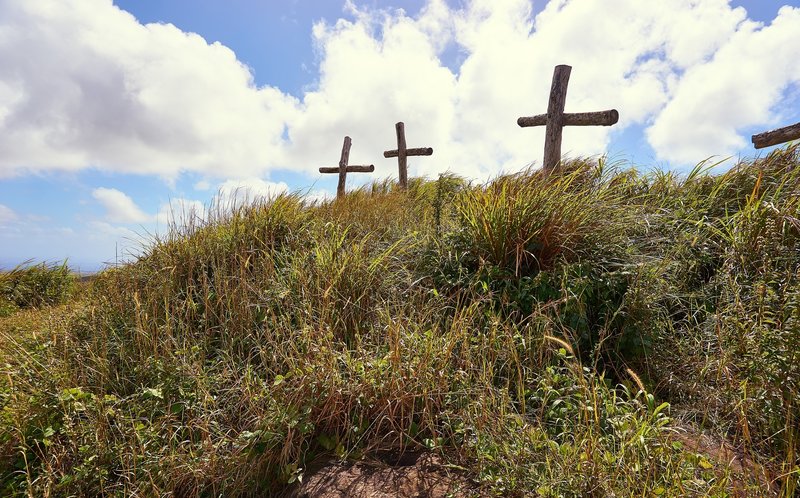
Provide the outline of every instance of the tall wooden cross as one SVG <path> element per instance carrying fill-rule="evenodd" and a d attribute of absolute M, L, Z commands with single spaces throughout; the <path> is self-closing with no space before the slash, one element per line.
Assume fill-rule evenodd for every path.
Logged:
<path fill-rule="evenodd" d="M 800 139 L 800 123 L 796 123 L 796 124 L 781 128 L 759 134 L 753 135 L 751 138 L 755 148 L 758 149 L 780 144 L 794 140 Z"/>
<path fill-rule="evenodd" d="M 619 112 L 614 109 L 605 111 L 581 113 L 564 113 L 567 90 L 571 70 L 571 66 L 565 65 L 557 65 L 554 71 L 547 113 L 530 117 L 520 117 L 517 121 L 519 127 L 546 126 L 546 135 L 544 149 L 544 160 L 543 165 L 544 171 L 549 173 L 556 167 L 561 159 L 562 130 L 564 126 L 610 126 L 617 123 L 619 119 Z"/>
<path fill-rule="evenodd" d="M 401 189 L 407 189 L 407 156 L 429 156 L 433 154 L 433 148 L 407 148 L 404 130 L 404 123 L 399 121 L 396 125 L 397 145 L 397 150 L 384 151 L 384 158 L 398 157 L 399 173 L 399 181 Z"/>
<path fill-rule="evenodd" d="M 374 172 L 374 165 L 348 165 L 349 159 L 349 155 L 352 142 L 350 136 L 345 136 L 340 161 L 338 167 L 320 167 L 318 172 L 330 174 L 333 173 L 338 173 L 339 176 L 337 188 L 337 199 L 343 197 L 345 193 L 346 176 L 348 172 L 356 172 L 369 173 Z"/>

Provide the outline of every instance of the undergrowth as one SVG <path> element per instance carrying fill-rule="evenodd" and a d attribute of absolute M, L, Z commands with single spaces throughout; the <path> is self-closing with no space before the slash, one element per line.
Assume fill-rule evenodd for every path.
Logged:
<path fill-rule="evenodd" d="M 481 492 L 507 496 L 794 496 L 799 481 L 800 305 L 800 238 L 798 149 L 789 147 L 719 174 L 703 164 L 685 176 L 667 172 L 640 173 L 600 161 L 573 161 L 548 178 L 533 170 L 475 185 L 449 174 L 432 181 L 413 180 L 407 193 L 386 182 L 366 186 L 335 202 L 311 203 L 294 194 L 242 206 L 227 206 L 173 228 L 133 263 L 101 272 L 84 295 L 62 308 L 15 314 L 0 321 L 0 493 L 11 496 L 259 496 L 283 494 L 324 458 L 358 459 L 382 451 L 434 451 L 472 476 Z M 702 434 L 735 449 L 741 466 L 690 444 Z M 37 290 L 35 306 L 60 302 Z"/>

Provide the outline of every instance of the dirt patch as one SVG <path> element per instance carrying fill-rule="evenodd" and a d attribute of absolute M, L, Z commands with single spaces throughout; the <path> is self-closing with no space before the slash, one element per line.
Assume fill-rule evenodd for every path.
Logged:
<path fill-rule="evenodd" d="M 733 484 L 733 497 L 749 497 L 748 481 L 754 481 L 760 484 L 761 489 L 765 495 L 777 496 L 779 492 L 775 483 L 775 479 L 766 467 L 759 464 L 744 451 L 726 440 L 700 432 L 699 430 L 690 426 L 682 426 L 670 436 L 672 440 L 680 442 L 686 450 L 707 456 L 712 463 L 718 468 L 728 468 L 732 472 Z"/>
<path fill-rule="evenodd" d="M 374 498 L 407 497 L 422 498 L 479 497 L 484 496 L 465 470 L 444 463 L 438 455 L 427 453 L 405 453 L 381 453 L 373 459 L 357 462 L 329 462 L 305 478 L 303 483 L 293 490 L 288 496 L 295 498 L 338 498 L 349 497 Z"/>

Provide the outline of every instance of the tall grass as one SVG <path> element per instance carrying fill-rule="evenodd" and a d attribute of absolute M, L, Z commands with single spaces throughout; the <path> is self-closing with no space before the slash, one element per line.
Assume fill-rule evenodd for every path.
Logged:
<path fill-rule="evenodd" d="M 498 179 L 484 188 L 476 188 L 469 191 L 459 200 L 457 207 L 464 226 L 464 237 L 475 247 L 478 257 L 493 265 L 512 271 L 516 276 L 535 273 L 543 269 L 551 269 L 556 260 L 574 260 L 595 247 L 600 241 L 615 237 L 615 225 L 606 221 L 622 215 L 617 207 L 620 199 L 614 189 L 585 182 L 585 171 L 577 169 L 566 174 L 548 177 L 532 172 L 526 172 Z"/>
<path fill-rule="evenodd" d="M 39 308 L 64 303 L 75 290 L 77 278 L 68 267 L 66 261 L 61 264 L 51 264 L 41 263 L 37 265 L 31 265 L 30 262 L 24 263 L 6 272 L 0 272 L 0 316 L 6 316 L 18 309 Z"/>
<path fill-rule="evenodd" d="M 9 317 L 0 323 L 0 360 L 7 365 L 0 379 L 0 490 L 10 496 L 258 496 L 283 494 L 322 460 L 424 450 L 439 452 L 451 465 L 468 470 L 483 492 L 507 496 L 581 496 L 794 495 L 798 480 L 797 359 L 798 275 L 797 150 L 789 148 L 719 175 L 701 167 L 687 177 L 663 172 L 643 174 L 601 161 L 576 161 L 545 179 L 532 170 L 475 186 L 448 174 L 433 181 L 414 180 L 405 192 L 386 182 L 366 186 L 334 202 L 310 203 L 289 194 L 243 206 L 217 207 L 206 218 L 175 225 L 134 263 L 100 273 L 86 297 L 55 313 Z M 750 465 L 741 465 L 684 443 L 703 434 L 729 442 Z"/>

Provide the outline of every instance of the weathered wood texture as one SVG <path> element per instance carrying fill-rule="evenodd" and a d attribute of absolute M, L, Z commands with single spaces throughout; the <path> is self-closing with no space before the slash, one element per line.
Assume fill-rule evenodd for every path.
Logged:
<path fill-rule="evenodd" d="M 407 189 L 407 156 L 429 156 L 433 154 L 433 148 L 407 148 L 403 122 L 396 123 L 397 149 L 383 152 L 385 158 L 398 157 L 399 179 L 400 188 Z"/>
<path fill-rule="evenodd" d="M 610 126 L 616 124 L 619 119 L 619 113 L 615 110 L 581 113 L 568 113 L 563 115 L 563 126 Z M 530 117 L 520 117 L 517 122 L 520 127 L 542 126 L 547 124 L 547 113 Z"/>
<path fill-rule="evenodd" d="M 552 81 L 547 113 L 548 119 L 546 126 L 545 142 L 544 147 L 544 168 L 548 171 L 552 171 L 561 159 L 562 134 L 565 104 L 569 80 L 571 72 L 571 66 L 560 65 L 555 68 Z"/>
<path fill-rule="evenodd" d="M 414 148 L 406 149 L 406 156 L 429 156 L 433 154 L 433 149 L 428 147 L 426 148 Z M 383 156 L 387 158 L 399 157 L 400 154 L 398 150 L 393 150 L 391 151 L 384 151 Z"/>
<path fill-rule="evenodd" d="M 561 159 L 561 150 L 563 130 L 563 126 L 610 126 L 617 123 L 619 119 L 619 114 L 617 110 L 581 113 L 564 113 L 567 91 L 572 66 L 564 65 L 559 65 L 555 67 L 552 81 L 547 113 L 530 117 L 520 117 L 517 121 L 519 127 L 546 126 L 543 168 L 545 172 L 550 172 L 557 167 Z"/>
<path fill-rule="evenodd" d="M 791 141 L 800 139 L 800 123 L 796 123 L 796 124 L 763 133 L 754 135 L 751 138 L 753 144 L 756 149 L 759 149 Z"/>
<path fill-rule="evenodd" d="M 374 165 L 367 165 L 365 166 L 347 166 L 346 170 L 348 174 L 349 173 L 357 172 L 360 173 L 373 173 L 375 168 Z M 339 173 L 340 169 L 339 167 L 320 167 L 319 170 L 320 173 Z"/>
<path fill-rule="evenodd" d="M 337 189 L 337 199 L 345 196 L 346 179 L 347 172 L 359 172 L 370 173 L 374 171 L 374 165 L 358 165 L 348 166 L 349 156 L 352 143 L 350 136 L 345 136 L 340 159 L 338 167 L 319 167 L 319 173 L 339 173 Z"/>

